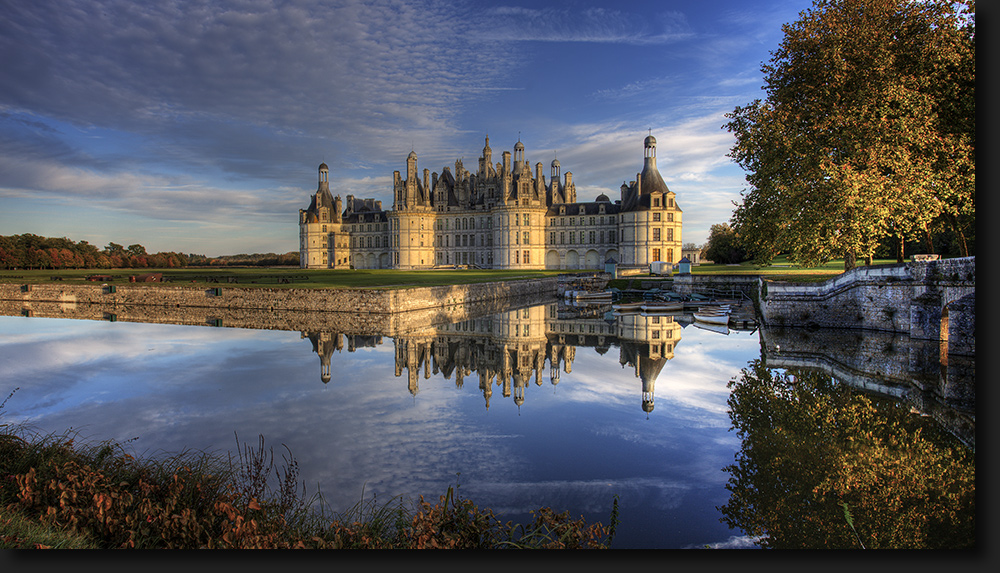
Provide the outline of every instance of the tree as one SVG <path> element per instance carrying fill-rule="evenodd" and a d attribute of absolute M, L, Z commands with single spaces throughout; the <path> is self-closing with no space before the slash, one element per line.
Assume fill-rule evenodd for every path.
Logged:
<path fill-rule="evenodd" d="M 120 256 L 124 254 L 125 250 L 123 246 L 119 244 L 113 242 L 109 242 L 104 251 L 106 255 L 113 256 Z"/>
<path fill-rule="evenodd" d="M 758 263 L 765 263 L 784 250 L 801 265 L 812 266 L 843 256 L 846 270 L 853 267 L 858 257 L 871 257 L 884 237 L 928 236 L 933 222 L 943 216 L 959 236 L 975 225 L 975 87 L 974 6 L 973 1 L 845 0 L 816 0 L 797 22 L 783 26 L 784 40 L 763 67 L 767 97 L 731 111 L 725 128 L 737 137 L 729 155 L 746 170 L 749 186 L 733 213 L 733 227 Z"/>
<path fill-rule="evenodd" d="M 932 420 L 911 413 L 906 406 L 892 399 L 881 399 L 836 382 L 824 372 L 802 370 L 774 371 L 757 359 L 728 385 L 731 391 L 728 403 L 732 423 L 742 443 L 734 464 L 723 469 L 731 476 L 726 487 L 732 496 L 720 509 L 725 523 L 758 538 L 762 547 L 810 549 L 821 548 L 967 548 L 976 546 L 975 453 L 952 438 Z M 845 509 L 853 516 L 848 522 Z"/>
<path fill-rule="evenodd" d="M 747 253 L 733 229 L 726 223 L 712 225 L 710 229 L 710 235 L 704 249 L 704 258 L 719 264 L 730 264 L 739 263 L 746 260 Z"/>

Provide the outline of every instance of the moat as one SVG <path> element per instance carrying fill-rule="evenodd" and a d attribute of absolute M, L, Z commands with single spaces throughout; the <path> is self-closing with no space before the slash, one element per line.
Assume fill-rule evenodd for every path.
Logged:
<path fill-rule="evenodd" d="M 320 489 L 334 511 L 346 510 L 362 499 L 435 499 L 457 483 L 458 493 L 510 520 L 528 520 L 531 510 L 544 506 L 606 523 L 616 495 L 621 509 L 615 548 L 756 547 L 754 533 L 726 524 L 721 507 L 735 508 L 732 467 L 747 450 L 730 417 L 735 381 L 766 368 L 796 373 L 795 383 L 847 389 L 903 416 L 906 424 L 922 424 L 940 433 L 940 447 L 975 452 L 975 361 L 938 361 L 937 345 L 886 333 L 804 329 L 712 331 L 692 322 L 690 315 L 615 314 L 605 307 L 575 307 L 551 300 L 520 302 L 507 308 L 439 314 L 419 324 L 396 320 L 392 337 L 376 332 L 232 327 L 233 316 L 213 324 L 169 324 L 169 319 L 92 320 L 0 315 L 0 394 L 19 388 L 1 413 L 4 423 L 25 423 L 44 434 L 74 430 L 89 441 L 119 440 L 144 457 L 186 450 L 235 451 L 237 441 L 255 444 L 258 434 L 278 450 L 283 443 L 294 454 L 309 492 Z M 280 312 L 260 324 L 281 324 Z"/>

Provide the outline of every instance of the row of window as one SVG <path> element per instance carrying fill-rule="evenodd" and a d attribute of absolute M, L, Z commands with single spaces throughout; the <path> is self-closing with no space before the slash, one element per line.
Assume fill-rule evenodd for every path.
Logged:
<path fill-rule="evenodd" d="M 589 236 L 587 231 L 579 231 L 579 244 L 596 243 L 605 243 L 605 230 L 599 231 L 589 231 Z M 566 241 L 567 237 L 567 233 L 561 230 L 558 234 L 558 244 L 577 244 L 577 234 L 574 230 L 568 233 L 568 242 Z M 616 243 L 616 231 L 610 229 L 607 233 L 607 242 Z M 549 244 L 555 245 L 557 236 L 554 231 L 549 234 Z"/>
<path fill-rule="evenodd" d="M 585 225 L 593 226 L 596 225 L 615 224 L 616 220 L 614 215 L 611 215 L 606 218 L 603 216 L 578 217 L 561 217 L 549 219 L 549 226 L 566 226 Z"/>
<path fill-rule="evenodd" d="M 652 241 L 661 241 L 661 228 L 657 227 L 652 229 Z M 670 227 L 671 228 L 667 228 L 667 236 L 666 241 L 674 241 L 674 228 Z"/>

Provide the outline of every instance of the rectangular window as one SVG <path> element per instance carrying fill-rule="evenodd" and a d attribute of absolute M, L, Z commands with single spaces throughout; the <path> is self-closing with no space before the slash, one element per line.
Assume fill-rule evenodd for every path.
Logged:
<path fill-rule="evenodd" d="M 523 244 L 530 244 L 529 236 L 529 232 L 524 232 L 523 235 Z"/>
<path fill-rule="evenodd" d="M 523 256 L 524 265 L 525 264 L 530 264 L 530 251 L 525 250 Z"/>
<path fill-rule="evenodd" d="M 674 214 L 672 213 L 668 213 L 667 215 L 667 219 L 669 222 L 673 222 L 674 220 Z"/>
<path fill-rule="evenodd" d="M 614 243 L 616 242 L 616 232 L 614 231 L 609 231 L 609 242 Z"/>
<path fill-rule="evenodd" d="M 661 215 L 659 212 L 655 212 L 654 214 L 653 212 L 653 221 L 655 222 L 659 222 L 661 219 Z"/>
<path fill-rule="evenodd" d="M 554 232 L 550 232 L 550 244 L 555 244 L 556 240 L 556 233 Z"/>
<path fill-rule="evenodd" d="M 594 231 L 590 231 L 589 233 L 590 243 L 595 243 L 596 236 L 596 232 Z"/>
<path fill-rule="evenodd" d="M 654 228 L 653 231 L 653 241 L 657 241 L 661 240 L 661 229 L 659 228 Z"/>
<path fill-rule="evenodd" d="M 655 207 L 659 207 L 660 205 L 660 197 L 659 199 L 658 197 L 653 199 L 653 206 Z"/>
<path fill-rule="evenodd" d="M 570 232 L 569 237 L 569 243 L 571 244 L 575 244 L 575 232 Z"/>
<path fill-rule="evenodd" d="M 671 197 L 669 200 L 669 207 L 674 207 L 674 201 Z"/>
<path fill-rule="evenodd" d="M 561 244 L 565 244 L 565 232 L 560 232 L 559 235 L 559 243 Z"/>
<path fill-rule="evenodd" d="M 654 248 L 653 251 L 653 260 L 656 261 L 660 261 L 661 251 L 659 248 Z"/>
<path fill-rule="evenodd" d="M 515 251 L 515 255 L 516 259 L 515 262 L 516 264 L 520 264 L 520 251 Z"/>
<path fill-rule="evenodd" d="M 658 331 L 653 331 L 652 334 L 652 339 L 659 339 L 660 337 L 660 332 Z"/>
<path fill-rule="evenodd" d="M 569 220 L 569 225 L 571 226 L 575 225 L 575 217 L 570 217 Z"/>
<path fill-rule="evenodd" d="M 603 243 L 605 242 L 605 231 L 601 230 L 603 231 L 600 231 L 600 242 Z"/>
<path fill-rule="evenodd" d="M 669 241 L 673 241 L 674 239 L 674 229 L 672 228 L 668 228 L 667 231 L 667 240 Z"/>

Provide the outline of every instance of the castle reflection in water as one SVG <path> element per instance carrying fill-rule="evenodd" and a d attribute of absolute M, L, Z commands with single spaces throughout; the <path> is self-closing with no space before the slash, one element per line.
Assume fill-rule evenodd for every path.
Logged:
<path fill-rule="evenodd" d="M 641 407 L 647 413 L 653 410 L 655 382 L 666 362 L 673 357 L 676 346 L 681 340 L 682 315 L 648 315 L 640 313 L 617 314 L 606 311 L 607 307 L 575 308 L 553 303 L 502 312 L 495 315 L 469 319 L 456 323 L 429 327 L 394 337 L 396 378 L 406 376 L 409 393 L 417 395 L 421 373 L 424 379 L 439 375 L 450 380 L 454 374 L 456 387 L 463 387 L 467 379 L 478 375 L 478 385 L 488 409 L 496 386 L 504 399 L 512 399 L 519 406 L 524 403 L 526 387 L 533 382 L 537 386 L 560 383 L 560 372 L 571 373 L 577 347 L 592 347 L 601 355 L 618 346 L 620 365 L 634 369 L 635 377 L 642 380 Z M 332 332 L 302 332 L 302 338 L 309 338 L 320 359 L 320 378 L 325 383 L 332 381 L 331 364 L 333 353 L 342 351 L 346 343 L 348 351 L 382 345 L 382 336 L 348 335 Z"/>

